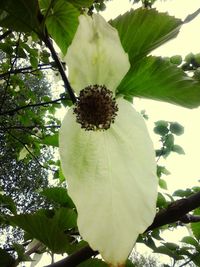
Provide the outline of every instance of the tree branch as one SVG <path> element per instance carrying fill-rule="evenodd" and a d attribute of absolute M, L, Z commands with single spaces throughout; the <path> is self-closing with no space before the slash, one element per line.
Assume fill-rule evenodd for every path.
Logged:
<path fill-rule="evenodd" d="M 156 215 L 154 220 L 153 223 L 149 226 L 145 232 L 147 232 L 161 226 L 179 221 L 185 222 L 186 223 L 191 222 L 195 222 L 200 221 L 200 216 L 195 216 L 187 214 L 189 212 L 199 207 L 200 205 L 200 192 L 198 192 L 186 198 L 181 199 L 176 201 L 172 203 L 165 209 L 160 210 Z M 93 256 L 97 255 L 99 253 L 95 251 L 94 251 L 88 246 L 87 246 L 83 248 L 64 259 L 53 264 L 44 267 L 74 267 Z M 185 219 L 188 218 L 187 220 Z"/>
<path fill-rule="evenodd" d="M 12 33 L 12 32 L 13 31 L 9 30 L 5 32 L 0 36 L 0 42 L 2 40 Z"/>
<path fill-rule="evenodd" d="M 152 230 L 156 228 L 164 225 L 173 223 L 180 220 L 189 212 L 199 207 L 200 205 L 200 192 L 198 192 L 186 198 L 181 199 L 176 201 L 172 203 L 165 209 L 160 210 L 156 215 L 156 216 L 152 224 L 147 228 L 146 232 L 150 230 Z"/>
<path fill-rule="evenodd" d="M 36 107 L 41 106 L 45 107 L 46 105 L 53 104 L 59 104 L 61 103 L 57 103 L 60 101 L 66 99 L 62 97 L 63 98 L 60 98 L 58 99 L 45 102 L 38 103 L 25 105 L 25 106 L 18 107 L 14 109 L 5 111 L 0 113 L 0 116 L 5 115 L 11 115 L 11 116 L 16 112 L 20 110 L 32 107 Z"/>
<path fill-rule="evenodd" d="M 19 125 L 13 125 L 15 126 L 11 125 L 13 126 L 0 126 L 0 131 L 2 130 L 4 132 L 8 130 L 15 129 L 23 130 L 26 129 L 43 128 L 42 129 L 46 128 L 45 129 L 57 128 L 58 130 L 60 127 L 60 125 L 48 125 L 40 127 L 40 125 L 31 125 L 27 126 Z"/>
<path fill-rule="evenodd" d="M 29 71 L 34 72 L 39 71 L 37 70 L 42 70 L 52 68 L 52 67 L 51 63 L 48 63 L 44 64 L 38 64 L 38 68 L 36 69 L 35 69 L 31 66 L 26 67 L 17 69 L 11 69 L 10 71 L 0 74 L 0 78 L 3 78 L 12 74 L 25 73 L 29 73 Z"/>
<path fill-rule="evenodd" d="M 47 32 L 46 30 L 46 35 L 43 41 L 44 41 L 46 45 L 49 49 L 51 52 L 52 57 L 54 60 L 56 64 L 60 74 L 62 78 L 66 89 L 69 94 L 70 97 L 73 103 L 75 103 L 77 100 L 72 88 L 69 82 L 65 73 L 65 71 L 62 64 L 59 59 L 57 54 L 53 46 L 52 42 L 49 37 Z"/>
<path fill-rule="evenodd" d="M 66 258 L 55 263 L 49 265 L 44 267 L 73 267 L 77 266 L 77 265 L 93 256 L 97 255 L 99 253 L 94 251 L 88 246 L 85 247 L 81 248 L 80 250 L 72 254 Z"/>

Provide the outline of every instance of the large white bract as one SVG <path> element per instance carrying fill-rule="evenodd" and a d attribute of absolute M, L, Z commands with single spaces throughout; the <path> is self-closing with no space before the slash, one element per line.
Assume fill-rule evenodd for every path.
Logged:
<path fill-rule="evenodd" d="M 139 234 L 144 232 L 152 222 L 156 212 L 157 182 L 154 149 L 142 116 L 136 112 L 131 103 L 119 97 L 116 101 L 119 109 L 115 120 L 107 130 L 85 131 L 76 120 L 76 116 L 73 112 L 73 108 L 68 110 L 63 120 L 60 132 L 59 146 L 62 169 L 67 181 L 69 193 L 77 208 L 78 214 L 78 227 L 81 235 L 94 250 L 98 250 L 104 259 L 112 266 L 123 266 Z M 98 14 L 91 17 L 81 14 L 79 27 L 72 43 L 67 52 L 66 61 L 68 66 L 70 83 L 77 94 L 85 87 L 96 84 L 104 85 L 114 93 L 118 85 L 128 70 L 130 66 L 127 54 L 123 50 L 117 31 L 113 28 Z"/>

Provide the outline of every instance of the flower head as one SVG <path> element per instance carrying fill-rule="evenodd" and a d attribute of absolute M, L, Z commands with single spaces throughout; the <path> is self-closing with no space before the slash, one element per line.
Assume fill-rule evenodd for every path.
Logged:
<path fill-rule="evenodd" d="M 122 98 L 116 98 L 115 91 L 120 82 L 127 72 L 130 66 L 128 58 L 121 45 L 117 31 L 113 28 L 99 15 L 87 16 L 82 14 L 79 19 L 80 23 L 73 41 L 67 52 L 66 59 L 69 70 L 69 80 L 75 91 L 79 95 L 77 104 L 68 110 L 63 120 L 60 132 L 60 153 L 62 168 L 68 184 L 68 191 L 78 210 L 78 225 L 80 233 L 93 249 L 99 251 L 104 259 L 112 266 L 122 266 L 129 254 L 139 234 L 144 232 L 152 222 L 155 215 L 157 192 L 156 168 L 154 150 L 144 122 L 142 116 L 134 110 L 131 104 Z"/>

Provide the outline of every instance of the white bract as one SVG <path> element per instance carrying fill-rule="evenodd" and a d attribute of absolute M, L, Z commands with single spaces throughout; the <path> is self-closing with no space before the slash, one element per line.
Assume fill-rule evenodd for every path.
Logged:
<path fill-rule="evenodd" d="M 131 103 L 119 97 L 116 101 L 118 108 L 117 114 L 109 129 L 86 130 L 82 128 L 73 111 L 73 107 L 68 110 L 63 120 L 60 132 L 59 146 L 62 169 L 67 181 L 69 194 L 77 207 L 78 215 L 78 227 L 81 235 L 94 250 L 98 250 L 104 259 L 112 266 L 123 266 L 139 234 L 144 232 L 152 222 L 156 212 L 157 182 L 154 149 L 142 116 L 136 112 Z M 129 69 L 130 65 L 127 54 L 123 50 L 117 31 L 113 28 L 98 14 L 91 17 L 82 14 L 79 19 L 80 23 L 75 36 L 65 58 L 68 66 L 70 83 L 77 94 L 86 87 L 97 84 L 105 87 L 114 93 L 120 82 Z"/>

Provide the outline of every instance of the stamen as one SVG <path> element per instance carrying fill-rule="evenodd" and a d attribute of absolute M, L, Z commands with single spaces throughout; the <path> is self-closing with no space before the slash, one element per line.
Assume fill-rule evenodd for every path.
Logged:
<path fill-rule="evenodd" d="M 80 94 L 78 100 L 75 105 L 74 112 L 77 118 L 77 122 L 81 124 L 81 128 L 83 128 L 86 130 L 106 130 L 110 128 L 111 123 L 113 123 L 117 114 L 118 108 L 116 102 L 114 97 L 113 99 L 113 93 L 104 86 L 100 85 L 92 85 L 87 87 L 80 91 Z"/>

